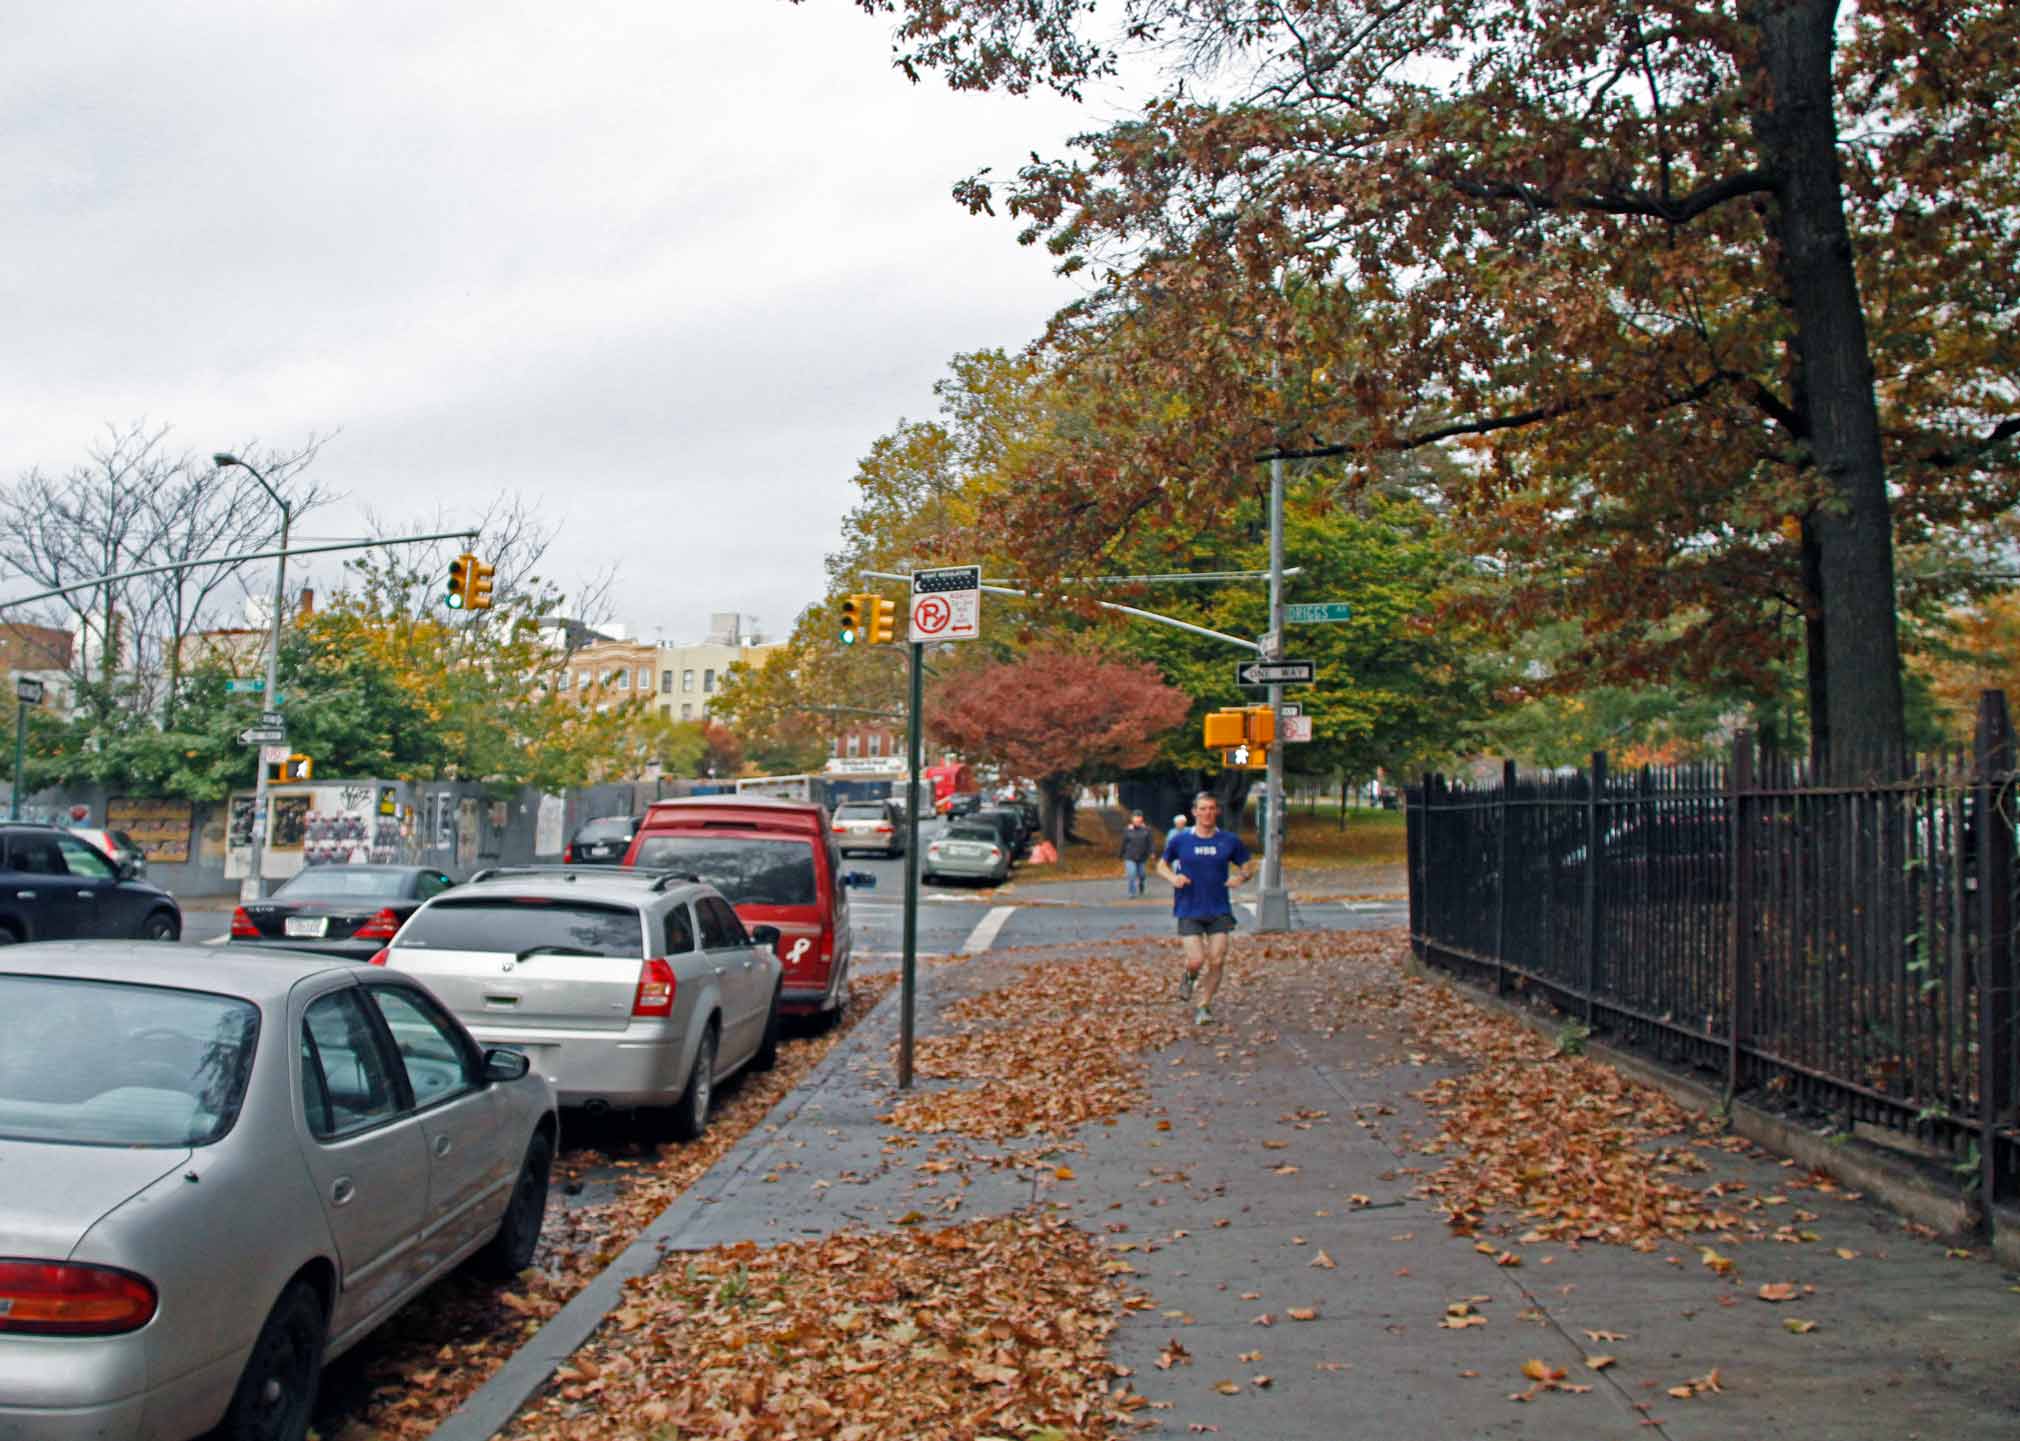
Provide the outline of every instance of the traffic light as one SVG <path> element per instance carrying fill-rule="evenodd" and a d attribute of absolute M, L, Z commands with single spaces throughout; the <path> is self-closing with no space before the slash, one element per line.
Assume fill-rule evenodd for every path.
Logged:
<path fill-rule="evenodd" d="M 310 756 L 298 753 L 288 755 L 284 761 L 271 763 L 267 767 L 267 776 L 270 783 L 304 782 L 312 779 L 313 764 Z"/>
<path fill-rule="evenodd" d="M 456 557 L 449 562 L 444 604 L 451 609 L 463 609 L 468 601 L 471 576 L 475 560 L 475 556 L 465 553 Z"/>
<path fill-rule="evenodd" d="M 871 610 L 875 597 L 862 594 L 851 594 L 842 600 L 838 638 L 843 646 L 853 646 L 865 638 L 865 612 Z"/>
<path fill-rule="evenodd" d="M 894 602 L 886 598 L 873 596 L 869 598 L 868 630 L 867 639 L 870 644 L 888 644 L 894 642 L 896 606 Z"/>
<path fill-rule="evenodd" d="M 1267 706 L 1246 708 L 1247 724 L 1246 740 L 1253 747 L 1267 747 L 1276 740 L 1276 722 L 1274 708 Z"/>
<path fill-rule="evenodd" d="M 1205 718 L 1203 744 L 1208 750 L 1230 748 L 1242 745 L 1247 742 L 1246 712 L 1242 710 L 1220 710 L 1208 713 Z"/>
<path fill-rule="evenodd" d="M 468 581 L 466 596 L 468 608 L 474 610 L 485 610 L 493 607 L 493 578 L 496 567 L 477 560 L 474 556 L 469 556 Z"/>

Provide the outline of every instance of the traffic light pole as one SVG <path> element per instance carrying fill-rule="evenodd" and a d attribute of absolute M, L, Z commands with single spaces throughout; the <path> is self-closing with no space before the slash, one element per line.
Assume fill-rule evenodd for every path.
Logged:
<path fill-rule="evenodd" d="M 1273 683 L 1267 691 L 1275 739 L 1268 747 L 1263 834 L 1263 870 L 1256 925 L 1261 932 L 1279 932 L 1291 929 L 1288 895 L 1283 883 L 1282 856 L 1285 831 L 1283 722 L 1281 710 L 1283 687 Z M 1283 521 L 1284 463 L 1279 456 L 1271 461 L 1269 524 L 1270 577 L 1268 630 L 1278 659 L 1282 654 L 1284 553 Z"/>
<path fill-rule="evenodd" d="M 904 857 L 905 881 L 903 911 L 898 1088 L 912 1088 L 915 1021 L 917 926 L 920 867 L 918 848 L 922 751 L 923 645 L 915 642 L 908 645 L 910 655 L 907 750 L 908 770 Z"/>

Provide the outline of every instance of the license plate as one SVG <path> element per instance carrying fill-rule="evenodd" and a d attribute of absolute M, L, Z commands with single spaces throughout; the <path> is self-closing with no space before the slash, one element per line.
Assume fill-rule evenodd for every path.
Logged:
<path fill-rule="evenodd" d="M 290 917 L 284 921 L 285 935 L 292 938 L 320 938 L 326 935 L 328 923 L 327 917 L 312 917 L 308 918 Z"/>

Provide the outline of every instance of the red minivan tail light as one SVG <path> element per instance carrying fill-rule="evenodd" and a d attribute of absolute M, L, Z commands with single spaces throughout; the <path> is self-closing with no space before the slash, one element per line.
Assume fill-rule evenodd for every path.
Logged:
<path fill-rule="evenodd" d="M 562 864 L 573 864 L 573 845 L 570 843 L 565 845 L 562 854 Z"/>
<path fill-rule="evenodd" d="M 230 925 L 230 937 L 234 939 L 258 939 L 261 933 L 244 908 L 240 906 L 235 908 Z"/>
<path fill-rule="evenodd" d="M 382 908 L 367 920 L 353 933 L 355 939 L 371 939 L 390 940 L 395 936 L 401 923 L 398 915 L 390 908 Z"/>
<path fill-rule="evenodd" d="M 153 1285 L 135 1274 L 107 1267 L 9 1258 L 0 1260 L 0 1333 L 59 1335 L 108 1335 L 133 1331 L 147 1324 L 156 1313 L 159 1298 Z"/>
<path fill-rule="evenodd" d="M 387 966 L 389 959 L 389 947 L 382 947 L 371 957 L 368 964 L 377 966 Z"/>
<path fill-rule="evenodd" d="M 662 958 L 652 958 L 644 961 L 638 982 L 632 1014 L 636 1016 L 671 1016 L 676 988 L 676 977 L 668 961 Z"/>

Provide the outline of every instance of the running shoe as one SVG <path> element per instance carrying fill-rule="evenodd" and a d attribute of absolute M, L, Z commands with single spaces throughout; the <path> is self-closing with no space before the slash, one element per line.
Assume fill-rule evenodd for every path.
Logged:
<path fill-rule="evenodd" d="M 1213 1019 L 1210 1009 L 1204 1004 L 1195 1009 L 1194 1021 L 1196 1026 L 1204 1026 L 1210 1024 Z"/>

